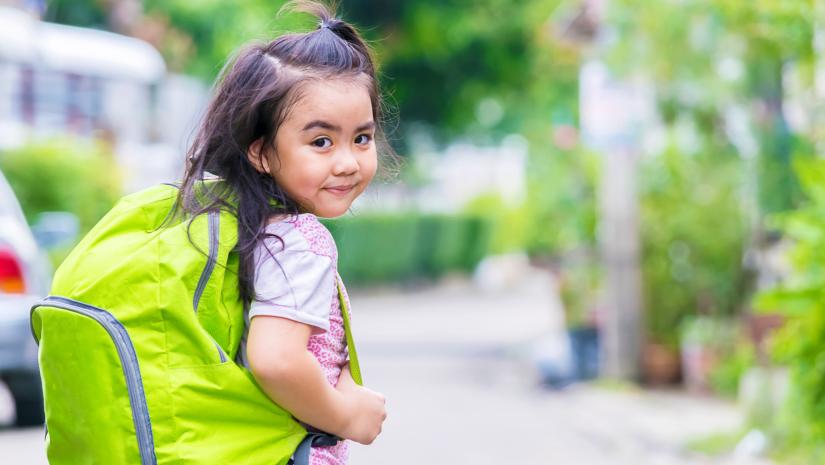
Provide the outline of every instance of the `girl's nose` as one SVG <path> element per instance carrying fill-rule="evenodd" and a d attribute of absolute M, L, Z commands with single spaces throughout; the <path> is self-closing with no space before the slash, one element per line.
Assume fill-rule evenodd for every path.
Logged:
<path fill-rule="evenodd" d="M 348 147 L 340 150 L 337 155 L 336 160 L 333 166 L 333 174 L 337 176 L 351 175 L 355 173 L 360 169 L 358 161 L 352 151 Z"/>

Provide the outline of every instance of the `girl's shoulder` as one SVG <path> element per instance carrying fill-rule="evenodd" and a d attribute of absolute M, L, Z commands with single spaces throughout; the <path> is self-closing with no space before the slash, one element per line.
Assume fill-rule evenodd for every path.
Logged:
<path fill-rule="evenodd" d="M 333 237 L 326 227 L 314 214 L 308 213 L 302 214 L 285 216 L 271 219 L 267 224 L 266 232 L 280 239 L 270 237 L 269 240 L 274 239 L 278 242 L 284 242 L 281 246 L 285 251 L 289 250 L 298 252 L 306 251 L 319 255 L 328 257 L 337 263 L 337 249 Z"/>

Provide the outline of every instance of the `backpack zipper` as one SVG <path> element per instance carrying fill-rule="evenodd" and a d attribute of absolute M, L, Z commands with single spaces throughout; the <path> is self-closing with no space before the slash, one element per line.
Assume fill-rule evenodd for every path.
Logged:
<path fill-rule="evenodd" d="M 115 344 L 124 374 L 131 407 L 142 465 L 157 465 L 157 460 L 155 454 L 152 429 L 136 352 L 126 329 L 114 316 L 105 310 L 77 301 L 63 297 L 53 296 L 48 296 L 33 307 L 32 312 L 37 308 L 43 306 L 52 307 L 74 312 L 91 318 L 100 324 L 109 334 Z"/>
<path fill-rule="evenodd" d="M 209 211 L 208 216 L 209 252 L 206 264 L 199 279 L 193 299 L 193 305 L 194 311 L 197 315 L 199 302 L 207 284 L 216 264 L 218 251 L 219 241 L 220 220 L 218 211 Z M 213 338 L 213 342 L 218 352 L 221 363 L 227 362 L 227 358 L 219 344 Z"/>

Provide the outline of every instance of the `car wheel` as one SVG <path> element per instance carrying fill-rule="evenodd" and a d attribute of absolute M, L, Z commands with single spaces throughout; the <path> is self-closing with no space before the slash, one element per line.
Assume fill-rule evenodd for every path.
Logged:
<path fill-rule="evenodd" d="M 39 374 L 35 373 L 17 373 L 6 376 L 4 379 L 13 397 L 16 414 L 14 425 L 19 427 L 43 425 L 45 419 L 45 415 L 41 384 Z"/>

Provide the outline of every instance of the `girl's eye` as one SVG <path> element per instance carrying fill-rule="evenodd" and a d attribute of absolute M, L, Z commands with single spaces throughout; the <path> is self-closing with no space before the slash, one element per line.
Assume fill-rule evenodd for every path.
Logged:
<path fill-rule="evenodd" d="M 326 148 L 331 147 L 332 143 L 330 139 L 326 137 L 322 137 L 312 141 L 312 145 L 319 148 Z"/>
<path fill-rule="evenodd" d="M 367 144 L 371 141 L 372 137 L 370 135 L 366 134 L 362 134 L 356 137 L 356 144 L 363 145 Z"/>

